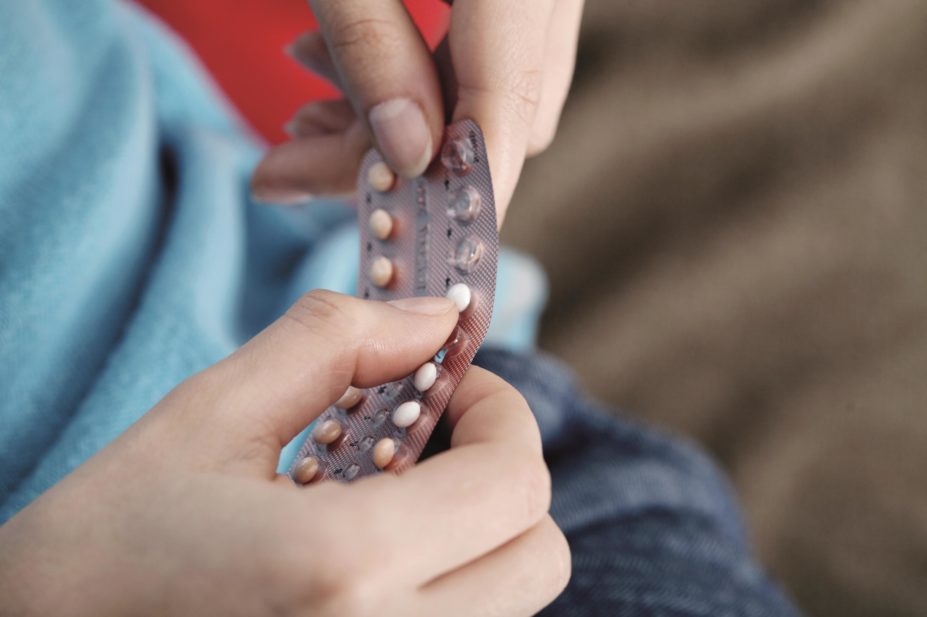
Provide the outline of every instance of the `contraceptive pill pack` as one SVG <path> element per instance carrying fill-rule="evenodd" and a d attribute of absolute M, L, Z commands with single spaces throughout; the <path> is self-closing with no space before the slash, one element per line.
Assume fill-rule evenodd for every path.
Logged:
<path fill-rule="evenodd" d="M 408 297 L 445 295 L 454 301 L 460 311 L 459 321 L 448 341 L 432 359 L 401 380 L 364 390 L 352 387 L 317 419 L 314 429 L 298 454 L 288 474 L 300 485 L 330 479 L 344 482 L 383 471 L 399 472 L 415 463 L 487 332 L 492 315 L 497 269 L 498 235 L 490 172 L 482 133 L 475 121 L 465 120 L 447 127 L 440 157 L 420 177 L 410 180 L 397 178 L 374 149 L 366 155 L 360 170 L 357 191 L 361 252 L 358 295 L 367 299 L 388 300 Z"/>

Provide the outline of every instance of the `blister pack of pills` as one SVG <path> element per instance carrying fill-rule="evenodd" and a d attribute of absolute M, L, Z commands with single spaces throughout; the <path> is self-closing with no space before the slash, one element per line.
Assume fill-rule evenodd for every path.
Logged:
<path fill-rule="evenodd" d="M 343 482 L 383 471 L 399 472 L 415 463 L 486 334 L 492 315 L 497 269 L 498 236 L 492 185 L 483 136 L 476 122 L 467 120 L 448 126 L 440 155 L 421 176 L 412 180 L 397 178 L 375 150 L 368 153 L 361 166 L 357 191 L 361 252 L 358 294 L 365 299 L 389 300 L 415 296 L 446 295 L 456 303 L 461 315 L 453 333 L 434 358 L 403 379 L 366 390 L 352 388 L 320 416 L 289 472 L 295 483 L 307 484 L 329 478 Z"/>

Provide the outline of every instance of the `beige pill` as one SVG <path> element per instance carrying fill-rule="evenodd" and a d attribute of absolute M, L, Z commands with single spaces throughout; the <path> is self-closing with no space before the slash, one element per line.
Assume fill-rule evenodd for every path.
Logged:
<path fill-rule="evenodd" d="M 390 438 L 383 438 L 375 445 L 372 454 L 372 458 L 374 463 L 378 468 L 383 469 L 393 460 L 396 452 L 396 442 Z"/>
<path fill-rule="evenodd" d="M 311 456 L 307 456 L 300 461 L 296 468 L 294 475 L 295 480 L 301 484 L 307 484 L 311 482 L 315 479 L 320 469 L 320 461 L 315 457 Z"/>
<path fill-rule="evenodd" d="M 383 255 L 374 259 L 371 264 L 369 270 L 369 280 L 377 287 L 386 288 L 392 279 L 394 270 L 392 262 Z"/>
<path fill-rule="evenodd" d="M 349 386 L 343 395 L 335 402 L 335 406 L 341 409 L 347 410 L 353 408 L 360 402 L 363 397 L 363 392 L 359 389 L 352 386 Z"/>
<path fill-rule="evenodd" d="M 395 175 L 391 169 L 383 162 L 376 162 L 368 169 L 367 178 L 368 184 L 375 190 L 379 192 L 384 192 L 388 191 L 392 188 L 395 181 Z"/>
<path fill-rule="evenodd" d="M 437 378 L 437 366 L 433 363 L 430 362 L 423 365 L 415 372 L 413 380 L 414 387 L 421 392 L 425 392 L 433 386 Z"/>
<path fill-rule="evenodd" d="M 321 444 L 330 444 L 336 441 L 342 434 L 343 430 L 341 424 L 336 420 L 330 419 L 324 421 L 313 429 L 312 436 L 315 441 Z"/>
<path fill-rule="evenodd" d="M 419 418 L 421 411 L 421 406 L 419 402 L 413 400 L 401 404 L 394 410 L 391 417 L 392 421 L 397 427 L 404 428 L 411 426 Z"/>
<path fill-rule="evenodd" d="M 373 236 L 380 240 L 386 240 L 391 235 L 393 228 L 393 219 L 389 213 L 382 209 L 378 209 L 371 213 L 368 223 L 368 228 Z"/>

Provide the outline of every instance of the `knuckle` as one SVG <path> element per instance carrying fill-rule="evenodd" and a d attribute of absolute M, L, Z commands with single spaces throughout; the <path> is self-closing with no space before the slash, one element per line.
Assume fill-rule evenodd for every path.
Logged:
<path fill-rule="evenodd" d="M 566 587 L 570 579 L 572 567 L 570 550 L 566 538 L 552 518 L 548 516 L 535 529 L 536 536 L 529 549 L 522 557 L 525 569 L 530 569 L 534 594 L 533 601 L 539 601 L 546 605 L 557 597 Z"/>
<path fill-rule="evenodd" d="M 349 298 L 340 294 L 325 290 L 315 289 L 301 296 L 285 315 L 286 319 L 300 327 L 305 329 L 314 334 L 318 334 L 328 337 L 350 335 L 357 322 L 355 311 Z"/>
<path fill-rule="evenodd" d="M 344 565 L 347 560 L 342 560 L 331 567 L 326 563 L 327 574 L 320 577 L 312 586 L 312 597 L 309 603 L 315 610 L 314 614 L 337 616 L 366 617 L 376 615 L 378 607 L 382 606 L 381 593 L 381 586 L 376 578 L 358 570 Z M 357 566 L 357 559 L 352 563 Z"/>
<path fill-rule="evenodd" d="M 376 570 L 363 558 L 364 552 L 354 543 L 347 543 L 331 534 L 307 533 L 302 539 L 289 538 L 289 557 L 276 569 L 280 575 L 296 579 L 290 587 L 293 591 L 291 604 L 305 608 L 308 613 L 317 616 L 338 616 L 365 617 L 375 615 L 378 607 L 383 605 L 384 586 Z M 323 515 L 324 523 L 335 524 L 330 518 Z M 307 565 L 311 561 L 320 567 L 308 569 Z"/>
<path fill-rule="evenodd" d="M 328 373 L 332 380 L 338 383 L 351 380 L 356 368 L 356 352 L 362 341 L 360 336 L 361 322 L 359 308 L 353 299 L 333 292 L 322 290 L 313 290 L 303 295 L 287 312 L 283 318 L 283 325 L 294 330 L 293 336 L 306 338 L 324 348 L 329 348 L 332 352 L 328 357 Z"/>
<path fill-rule="evenodd" d="M 515 456 L 510 468 L 512 475 L 513 486 L 518 487 L 517 495 L 520 500 L 525 520 L 533 522 L 541 519 L 549 510 L 551 499 L 551 479 L 549 471 L 542 459 L 537 453 L 526 451 Z"/>
<path fill-rule="evenodd" d="M 515 114 L 528 126 L 532 124 L 539 106 L 540 102 L 543 74 L 539 69 L 515 70 L 510 79 L 510 87 L 507 91 L 509 103 L 512 107 Z"/>
<path fill-rule="evenodd" d="M 543 78 L 541 69 L 532 68 L 530 69 L 514 69 L 499 77 L 492 83 L 486 84 L 462 83 L 458 84 L 458 99 L 463 100 L 488 100 L 508 118 L 514 118 L 529 134 L 540 106 Z"/>
<path fill-rule="evenodd" d="M 328 39 L 331 49 L 342 54 L 346 53 L 353 53 L 357 50 L 365 48 L 382 49 L 394 46 L 398 40 L 399 35 L 394 24 L 387 20 L 373 17 L 359 17 L 339 19 L 333 22 L 328 29 Z"/>
<path fill-rule="evenodd" d="M 550 525 L 552 528 L 551 532 L 550 549 L 548 553 L 551 564 L 551 582 L 550 586 L 555 593 L 559 594 L 567 585 L 571 577 L 572 569 L 572 558 L 570 548 L 566 537 L 556 524 L 551 521 Z"/>

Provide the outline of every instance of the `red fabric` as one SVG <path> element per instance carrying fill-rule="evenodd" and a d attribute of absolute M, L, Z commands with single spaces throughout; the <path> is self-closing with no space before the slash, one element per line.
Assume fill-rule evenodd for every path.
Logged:
<path fill-rule="evenodd" d="M 337 97 L 336 90 L 326 82 L 302 69 L 281 50 L 299 34 L 318 27 L 306 0 L 150 0 L 137 1 L 159 16 L 188 42 L 241 113 L 259 133 L 273 144 L 286 139 L 282 126 L 302 104 L 314 100 Z M 448 6 L 437 0 L 404 0 L 413 17 L 432 49 L 447 30 Z"/>

